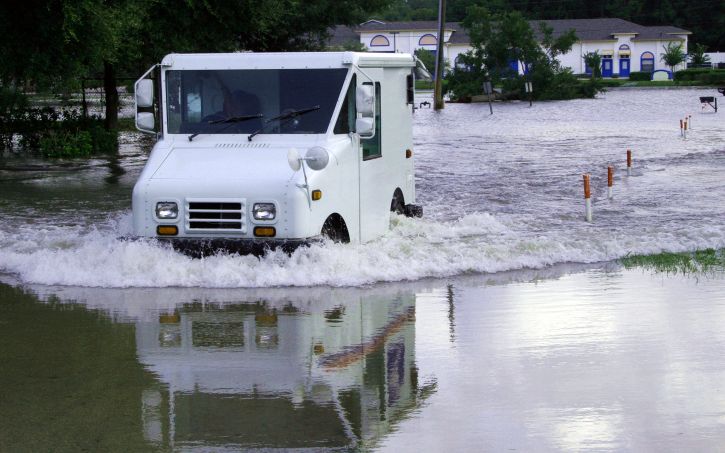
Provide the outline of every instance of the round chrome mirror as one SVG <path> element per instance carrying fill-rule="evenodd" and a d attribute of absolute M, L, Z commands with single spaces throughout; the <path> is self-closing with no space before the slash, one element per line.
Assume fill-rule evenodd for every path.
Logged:
<path fill-rule="evenodd" d="M 295 172 L 300 170 L 301 164 L 301 159 L 299 154 L 296 148 L 289 148 L 287 156 L 288 163 L 291 169 Z"/>
<path fill-rule="evenodd" d="M 324 169 L 328 165 L 329 161 L 329 154 L 327 150 L 322 147 L 316 146 L 309 149 L 306 153 L 305 160 L 310 169 L 318 171 Z"/>

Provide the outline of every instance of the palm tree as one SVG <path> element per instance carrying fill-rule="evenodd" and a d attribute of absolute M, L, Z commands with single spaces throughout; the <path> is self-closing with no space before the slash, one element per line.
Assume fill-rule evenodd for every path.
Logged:
<path fill-rule="evenodd" d="M 711 61 L 709 56 L 705 54 L 707 49 L 705 45 L 701 44 L 695 44 L 692 50 L 688 55 L 690 59 L 690 64 L 694 67 L 701 67 L 710 65 Z"/>
<path fill-rule="evenodd" d="M 591 78 L 601 78 L 601 57 L 597 51 L 585 53 L 582 57 L 587 67 L 592 68 L 592 73 Z"/>
<path fill-rule="evenodd" d="M 661 60 L 669 67 L 674 74 L 674 68 L 678 65 L 682 63 L 686 60 L 686 55 L 683 51 L 683 43 L 679 43 L 669 42 L 666 46 L 662 46 L 665 51 L 661 56 Z"/>

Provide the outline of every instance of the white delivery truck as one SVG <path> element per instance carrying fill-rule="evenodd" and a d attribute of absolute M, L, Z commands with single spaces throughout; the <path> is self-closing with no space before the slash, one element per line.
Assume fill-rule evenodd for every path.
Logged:
<path fill-rule="evenodd" d="M 335 52 L 291 53 L 169 54 L 135 83 L 136 127 L 142 131 L 157 134 L 158 139 L 133 190 L 133 221 L 136 236 L 168 240 L 178 249 L 198 256 L 221 248 L 255 253 L 280 246 L 285 249 L 325 236 L 337 241 L 363 243 L 382 235 L 389 227 L 391 211 L 419 217 L 423 210 L 415 202 L 412 126 L 415 58 L 408 54 Z"/>

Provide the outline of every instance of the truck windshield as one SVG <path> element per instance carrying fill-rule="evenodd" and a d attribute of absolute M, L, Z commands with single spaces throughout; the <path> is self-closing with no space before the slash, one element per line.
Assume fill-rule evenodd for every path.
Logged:
<path fill-rule="evenodd" d="M 348 69 L 270 69 L 248 70 L 170 70 L 166 72 L 166 110 L 169 134 L 248 134 L 263 128 L 263 118 L 271 118 L 311 106 L 320 106 L 317 110 L 295 117 L 293 121 L 282 122 L 265 128 L 264 134 L 317 134 L 326 132 L 343 85 Z M 237 117 L 261 114 L 263 117 L 237 122 L 225 122 L 224 120 Z"/>

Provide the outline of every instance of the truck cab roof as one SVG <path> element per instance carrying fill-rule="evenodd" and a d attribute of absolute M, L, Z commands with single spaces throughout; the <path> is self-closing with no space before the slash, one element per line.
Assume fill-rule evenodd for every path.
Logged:
<path fill-rule="evenodd" d="M 361 67 L 415 67 L 415 62 L 411 54 L 395 53 L 353 52 L 286 52 L 270 53 L 236 52 L 234 53 L 179 54 L 169 54 L 163 58 L 161 65 L 178 69 L 277 69 L 334 68 L 345 67 L 352 64 Z"/>

